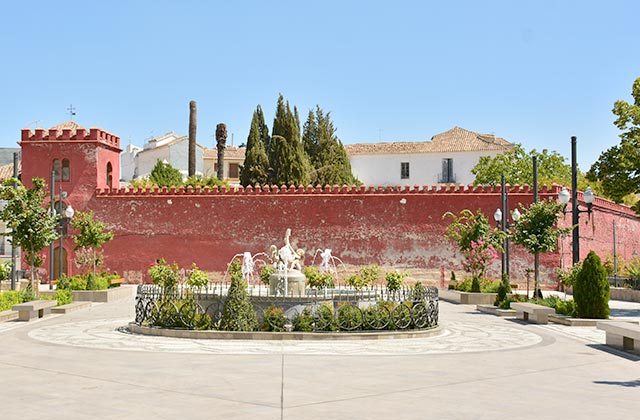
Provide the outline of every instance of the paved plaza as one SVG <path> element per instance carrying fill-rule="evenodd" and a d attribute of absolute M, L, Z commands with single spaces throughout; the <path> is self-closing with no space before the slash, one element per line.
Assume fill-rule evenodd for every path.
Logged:
<path fill-rule="evenodd" d="M 0 418 L 5 419 L 294 419 L 589 419 L 598 418 L 637 419 L 640 413 L 640 358 L 604 347 L 604 333 L 594 328 L 529 325 L 476 312 L 472 306 L 440 303 L 441 334 L 434 337 L 396 340 L 312 341 L 297 342 L 192 340 L 132 335 L 124 327 L 133 317 L 133 287 L 131 298 L 111 303 L 95 304 L 89 309 L 28 323 L 0 322 Z M 612 302 L 614 316 L 640 319 L 640 304 Z"/>

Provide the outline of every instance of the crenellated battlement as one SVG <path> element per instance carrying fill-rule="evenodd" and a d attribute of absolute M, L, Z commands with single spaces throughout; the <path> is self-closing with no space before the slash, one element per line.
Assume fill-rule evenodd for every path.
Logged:
<path fill-rule="evenodd" d="M 92 128 L 88 129 L 82 128 L 50 128 L 52 129 L 37 128 L 33 131 L 27 127 L 21 130 L 21 142 L 56 141 L 95 141 L 103 143 L 113 147 L 120 148 L 120 137 L 99 128 Z"/>
<path fill-rule="evenodd" d="M 285 195 L 324 195 L 329 194 L 333 195 L 392 194 L 490 194 L 501 193 L 501 186 L 446 185 L 420 185 L 410 186 L 354 186 L 340 185 L 294 186 L 259 185 L 245 187 L 241 186 L 221 187 L 163 187 L 100 189 L 95 192 L 99 196 L 140 195 Z M 527 185 L 508 186 L 508 193 L 531 193 L 531 188 Z M 562 188 L 558 185 L 546 186 L 540 188 L 540 194 L 556 194 Z"/>
<path fill-rule="evenodd" d="M 280 186 L 270 185 L 241 187 L 243 186 L 221 187 L 171 187 L 100 189 L 96 190 L 96 197 L 141 197 L 178 196 L 246 196 L 306 195 L 357 196 L 402 195 L 408 194 L 459 195 L 476 195 L 501 194 L 501 186 L 447 185 L 433 184 L 435 185 L 393 186 L 346 186 L 331 185 L 319 186 Z M 600 197 L 596 197 L 593 204 L 596 209 L 607 210 L 632 217 L 637 218 L 637 214 L 630 208 Z M 539 194 L 545 198 L 555 198 L 563 187 L 554 183 L 550 186 L 544 185 L 540 187 Z M 515 185 L 506 187 L 509 194 L 529 195 L 533 192 L 529 185 Z M 578 200 L 584 205 L 583 193 L 578 191 Z"/>

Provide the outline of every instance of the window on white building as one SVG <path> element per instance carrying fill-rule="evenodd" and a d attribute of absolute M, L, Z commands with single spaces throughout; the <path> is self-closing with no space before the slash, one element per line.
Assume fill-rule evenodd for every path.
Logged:
<path fill-rule="evenodd" d="M 409 162 L 401 162 L 401 179 L 409 179 L 410 177 L 410 169 Z"/>
<path fill-rule="evenodd" d="M 453 158 L 444 158 L 442 161 L 442 171 L 439 182 L 446 183 L 451 183 L 456 182 L 455 177 L 453 171 Z"/>

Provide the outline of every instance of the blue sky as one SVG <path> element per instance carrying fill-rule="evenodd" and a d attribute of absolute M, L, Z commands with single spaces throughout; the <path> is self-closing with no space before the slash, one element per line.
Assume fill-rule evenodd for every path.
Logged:
<path fill-rule="evenodd" d="M 14 146 L 22 127 L 38 125 L 48 127 L 67 119 L 66 108 L 72 103 L 77 109 L 76 119 L 85 126 L 98 126 L 120 135 L 125 143 L 143 144 L 146 137 L 172 131 L 187 134 L 189 99 L 197 100 L 199 113 L 198 141 L 211 148 L 216 124 L 225 121 L 237 144 L 246 140 L 253 108 L 261 103 L 271 126 L 277 96 L 280 92 L 304 114 L 317 104 L 332 113 L 340 138 L 346 143 L 367 141 L 424 140 L 455 125 L 476 131 L 495 134 L 530 148 L 548 148 L 569 156 L 569 136 L 578 135 L 579 162 L 585 170 L 604 149 L 618 142 L 618 131 L 612 124 L 611 108 L 616 99 L 630 100 L 631 82 L 640 75 L 638 20 L 640 1 L 449 1 L 445 2 L 373 1 L 272 2 L 260 1 L 127 1 L 78 2 L 61 0 L 53 2 L 10 2 L 3 4 L 0 31 L 0 146 Z"/>

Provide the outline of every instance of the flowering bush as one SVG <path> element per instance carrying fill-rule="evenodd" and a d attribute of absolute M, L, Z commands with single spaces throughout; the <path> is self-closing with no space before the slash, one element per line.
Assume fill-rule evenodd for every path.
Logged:
<path fill-rule="evenodd" d="M 443 217 L 451 217 L 452 221 L 447 228 L 446 232 L 446 236 L 457 244 L 460 251 L 464 258 L 463 265 L 463 269 L 471 274 L 473 279 L 471 292 L 480 292 L 480 279 L 484 277 L 486 270 L 490 263 L 499 257 L 499 254 L 502 250 L 502 244 L 505 237 L 505 233 L 497 229 L 492 229 L 489 224 L 488 219 L 479 211 L 475 214 L 465 208 L 458 215 L 448 212 Z"/>

